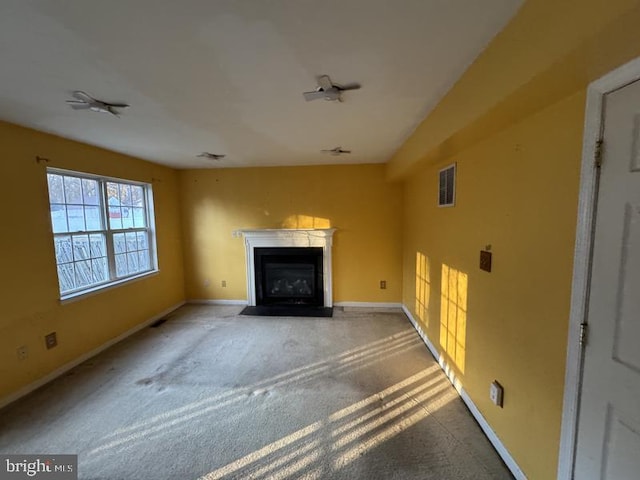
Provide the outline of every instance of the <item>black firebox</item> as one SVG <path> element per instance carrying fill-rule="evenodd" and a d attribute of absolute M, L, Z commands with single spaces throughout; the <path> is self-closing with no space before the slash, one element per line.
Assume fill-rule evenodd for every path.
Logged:
<path fill-rule="evenodd" d="M 319 247 L 276 247 L 272 248 L 254 248 L 255 281 L 256 289 L 256 306 L 301 306 L 320 307 L 324 305 L 323 272 L 323 249 Z"/>

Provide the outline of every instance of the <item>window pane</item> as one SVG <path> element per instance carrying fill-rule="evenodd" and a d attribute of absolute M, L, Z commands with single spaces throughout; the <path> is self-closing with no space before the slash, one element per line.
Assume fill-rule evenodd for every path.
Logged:
<path fill-rule="evenodd" d="M 67 214 L 69 230 L 71 232 L 82 231 L 86 230 L 84 215 L 84 208 L 80 205 L 67 205 Z"/>
<path fill-rule="evenodd" d="M 102 230 L 102 221 L 101 210 L 99 206 L 85 206 L 84 210 L 86 222 L 86 230 L 90 231 L 93 230 Z"/>
<path fill-rule="evenodd" d="M 122 208 L 121 206 L 122 216 L 122 228 L 131 228 L 134 226 L 133 223 L 133 215 L 131 211 L 133 207 L 129 207 L 123 206 Z"/>
<path fill-rule="evenodd" d="M 90 257 L 90 248 L 89 244 L 88 235 L 73 235 L 73 251 L 74 261 L 89 259 Z"/>
<path fill-rule="evenodd" d="M 69 263 L 73 260 L 72 249 L 71 236 L 58 236 L 60 237 L 55 237 L 54 242 L 55 249 L 56 259 L 57 264 L 65 263 Z"/>
<path fill-rule="evenodd" d="M 58 276 L 61 294 L 69 291 L 75 289 L 75 284 L 74 267 L 72 263 L 70 264 L 59 265 L 57 268 L 58 270 Z"/>
<path fill-rule="evenodd" d="M 131 206 L 132 204 L 132 200 L 131 185 L 121 184 L 119 185 L 120 189 L 120 204 L 124 206 Z"/>
<path fill-rule="evenodd" d="M 143 187 L 139 186 L 131 186 L 132 205 L 135 206 L 140 207 L 144 207 L 144 191 Z"/>
<path fill-rule="evenodd" d="M 140 271 L 150 270 L 150 264 L 149 251 L 147 250 L 143 250 L 138 252 L 138 263 Z"/>
<path fill-rule="evenodd" d="M 99 186 L 97 180 L 87 179 L 82 179 L 83 203 L 87 205 L 100 205 Z"/>
<path fill-rule="evenodd" d="M 128 252 L 132 252 L 137 250 L 137 242 L 136 238 L 137 236 L 136 232 L 128 232 L 124 235 L 126 235 L 126 251 Z"/>
<path fill-rule="evenodd" d="M 113 234 L 114 246 L 114 250 L 116 254 L 123 253 L 127 252 L 126 251 L 125 234 L 123 233 Z"/>
<path fill-rule="evenodd" d="M 107 194 L 109 206 L 110 205 L 114 204 L 111 202 L 115 201 L 118 206 L 119 204 L 119 188 L 117 183 L 110 182 L 106 182 Z"/>
<path fill-rule="evenodd" d="M 137 252 L 132 252 L 134 253 L 127 253 L 127 265 L 129 273 L 134 273 L 138 271 L 139 271 L 138 262 L 138 256 Z"/>
<path fill-rule="evenodd" d="M 121 219 L 122 215 L 120 208 L 119 191 L 118 184 L 111 182 L 106 182 L 107 193 L 109 209 L 109 224 L 110 228 L 115 229 L 122 229 L 122 223 Z"/>
<path fill-rule="evenodd" d="M 109 280 L 109 276 L 107 259 L 103 257 L 99 259 L 95 259 L 91 261 L 92 267 L 92 279 L 93 283 L 100 283 L 105 282 Z"/>
<path fill-rule="evenodd" d="M 106 257 L 107 253 L 106 246 L 106 239 L 104 235 L 100 234 L 94 234 L 90 236 L 90 252 L 91 258 Z"/>
<path fill-rule="evenodd" d="M 62 176 L 54 174 L 48 174 L 47 177 L 49 193 L 49 197 L 50 203 L 55 204 L 55 203 L 59 204 L 64 203 L 64 197 L 63 180 Z"/>
<path fill-rule="evenodd" d="M 145 215 L 144 208 L 133 207 L 131 210 L 134 212 L 132 213 L 134 225 L 137 228 L 146 227 L 146 220 Z"/>
<path fill-rule="evenodd" d="M 75 263 L 76 285 L 77 287 L 81 287 L 90 285 L 94 282 L 92 280 L 91 265 L 91 261 L 81 261 Z"/>
<path fill-rule="evenodd" d="M 137 249 L 139 250 L 143 250 L 148 249 L 148 245 L 147 234 L 146 232 L 137 232 Z"/>
<path fill-rule="evenodd" d="M 116 271 L 116 276 L 118 277 L 122 277 L 127 275 L 128 274 L 127 265 L 127 261 L 126 254 L 117 254 L 119 255 L 115 255 Z"/>
<path fill-rule="evenodd" d="M 51 216 L 53 233 L 64 233 L 68 232 L 66 206 L 58 204 L 51 204 L 50 207 Z"/>
<path fill-rule="evenodd" d="M 81 181 L 79 178 L 75 177 L 64 176 L 65 203 L 70 204 L 82 204 L 82 192 Z"/>
<path fill-rule="evenodd" d="M 113 206 L 109 205 L 109 225 L 111 229 L 122 229 L 122 214 L 120 206 Z"/>

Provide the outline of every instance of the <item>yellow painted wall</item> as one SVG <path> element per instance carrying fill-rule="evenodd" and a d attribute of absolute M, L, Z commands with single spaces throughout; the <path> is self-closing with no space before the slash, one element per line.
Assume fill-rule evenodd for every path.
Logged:
<path fill-rule="evenodd" d="M 333 253 L 334 301 L 397 302 L 401 301 L 401 250 L 402 198 L 400 185 L 386 182 L 384 165 L 352 165 L 348 166 L 328 166 L 193 170 L 180 172 L 187 299 L 246 299 L 246 280 L 244 238 L 232 238 L 233 230 L 249 228 L 318 228 L 335 227 Z M 380 280 L 387 280 L 387 290 L 379 289 Z M 226 288 L 221 286 L 223 279 L 227 282 Z"/>
<path fill-rule="evenodd" d="M 555 478 L 558 460 L 575 232 L 586 91 L 589 83 L 640 54 L 640 2 L 633 0 L 526 0 L 518 14 L 482 53 L 388 163 L 388 179 L 405 179 L 405 213 L 403 266 L 403 302 L 426 329 L 428 336 L 525 474 L 532 480 Z M 458 164 L 457 206 L 446 209 L 436 208 L 437 169 L 454 161 Z M 488 402 L 489 383 L 495 378 L 505 386 L 505 405 L 502 411 Z M 488 274 L 479 270 L 479 250 L 489 243 L 494 249 L 494 271 Z"/>
<path fill-rule="evenodd" d="M 524 120 L 440 164 L 423 167 L 405 183 L 404 282 L 403 302 L 424 327 L 429 337 L 503 443 L 530 479 L 555 479 L 558 454 L 576 217 L 584 103 L 586 95 L 579 93 Z M 438 169 L 453 161 L 457 163 L 457 186 L 456 205 L 452 208 L 437 208 Z M 496 378 L 505 388 L 504 409 L 498 409 L 488 398 L 489 385 Z M 490 244 L 493 255 L 493 271 L 489 273 L 479 270 L 479 251 Z"/>
<path fill-rule="evenodd" d="M 173 170 L 136 159 L 9 124 L 0 123 L 0 169 L 2 176 L 0 191 L 0 346 L 0 399 L 14 392 L 170 307 L 184 300 L 184 293 L 177 174 Z M 60 303 L 49 211 L 45 166 L 61 168 L 147 182 L 153 181 L 160 273 L 64 304 Z M 58 347 L 45 350 L 44 335 L 53 331 L 58 333 Z M 28 346 L 28 359 L 18 361 L 16 349 L 22 345 Z M 35 162 L 36 155 L 50 159 L 48 164 Z"/>

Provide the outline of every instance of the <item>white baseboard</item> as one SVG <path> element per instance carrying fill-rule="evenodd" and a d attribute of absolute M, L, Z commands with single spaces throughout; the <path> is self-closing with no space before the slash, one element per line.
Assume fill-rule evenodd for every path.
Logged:
<path fill-rule="evenodd" d="M 247 300 L 239 300 L 217 299 L 192 299 L 187 301 L 187 303 L 192 304 L 206 304 L 210 305 L 231 306 L 245 306 L 248 304 Z"/>
<path fill-rule="evenodd" d="M 180 302 L 157 314 L 145 321 L 126 331 L 117 337 L 113 338 L 96 348 L 65 364 L 44 376 L 13 393 L 1 399 L 0 400 L 0 409 L 11 403 L 25 396 L 35 390 L 46 384 L 87 360 L 95 356 L 103 351 L 164 317 L 175 310 L 181 307 L 186 302 Z"/>
<path fill-rule="evenodd" d="M 386 309 L 402 309 L 402 303 L 369 302 L 351 302 L 347 301 L 345 302 L 339 302 L 333 303 L 334 307 L 348 307 L 363 308 Z"/>
<path fill-rule="evenodd" d="M 482 415 L 453 372 L 446 363 L 443 358 L 427 336 L 406 306 L 402 304 L 402 309 L 438 363 L 460 395 L 469 410 L 480 426 L 483 431 L 511 472 L 517 480 L 527 480 L 527 477 L 517 464 L 504 445 L 500 440 L 487 421 Z"/>

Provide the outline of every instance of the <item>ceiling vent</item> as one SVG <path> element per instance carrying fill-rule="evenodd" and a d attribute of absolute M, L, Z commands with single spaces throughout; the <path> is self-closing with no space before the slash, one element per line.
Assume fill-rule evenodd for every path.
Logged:
<path fill-rule="evenodd" d="M 438 207 L 451 207 L 455 205 L 456 165 L 455 163 L 444 168 L 439 171 L 439 188 Z"/>

